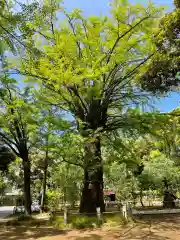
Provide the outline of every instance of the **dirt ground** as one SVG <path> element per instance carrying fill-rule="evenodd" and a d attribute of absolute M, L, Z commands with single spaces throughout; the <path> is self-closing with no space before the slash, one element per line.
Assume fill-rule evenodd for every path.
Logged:
<path fill-rule="evenodd" d="M 0 227 L 0 239 L 5 240 L 84 240 L 120 240 L 155 240 L 180 240 L 180 215 L 173 214 L 175 215 L 151 216 L 143 217 L 143 219 L 137 219 L 137 222 L 132 225 L 134 226 L 119 227 L 98 229 L 94 230 L 78 231 L 64 231 L 46 227 L 27 227 L 23 226 L 13 227 L 10 226 L 6 227 Z"/>

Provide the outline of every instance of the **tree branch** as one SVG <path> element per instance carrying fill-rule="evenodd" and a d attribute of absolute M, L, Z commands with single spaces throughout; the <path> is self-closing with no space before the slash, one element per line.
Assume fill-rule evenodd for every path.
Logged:
<path fill-rule="evenodd" d="M 118 39 L 116 39 L 114 44 L 110 51 L 109 51 L 108 55 L 109 55 L 107 59 L 107 62 L 108 64 L 114 51 L 119 41 L 134 29 L 144 21 L 150 17 L 148 16 L 147 16 L 143 18 L 137 23 L 125 32 L 121 35 L 116 38 Z"/>
<path fill-rule="evenodd" d="M 10 127 L 9 126 L 9 130 L 13 137 L 18 147 L 19 142 L 12 128 Z"/>
<path fill-rule="evenodd" d="M 51 11 L 51 19 L 50 17 L 51 25 L 51 30 L 54 37 L 54 41 L 56 41 L 55 34 L 54 26 L 53 21 L 53 11 Z M 51 4 L 52 6 L 52 2 L 51 0 Z"/>
<path fill-rule="evenodd" d="M 9 143 L 10 146 L 11 144 L 16 146 L 17 147 L 19 146 L 17 144 L 7 137 L 6 136 L 4 133 L 0 132 L 0 137 L 4 140 Z"/>
<path fill-rule="evenodd" d="M 76 85 L 73 86 L 75 87 L 69 88 L 71 87 L 67 87 L 67 89 L 73 92 L 76 97 L 78 97 L 78 98 L 80 101 L 83 107 L 85 112 L 88 113 L 88 107 L 85 105 L 87 105 L 85 101 L 80 94 L 79 95 L 78 89 Z"/>
<path fill-rule="evenodd" d="M 11 33 L 5 28 L 1 25 L 0 24 L 0 28 L 2 28 L 5 32 L 19 43 L 25 48 L 27 48 L 27 46 L 21 41 L 19 40 L 21 39 L 17 38 L 19 37 Z"/>
<path fill-rule="evenodd" d="M 20 155 L 10 143 L 3 138 L 4 139 L 1 139 L 4 143 L 5 144 L 16 154 L 16 156 L 20 157 Z"/>
<path fill-rule="evenodd" d="M 66 162 L 66 163 L 80 167 L 84 169 L 83 165 L 78 163 L 69 161 L 64 159 L 64 157 L 60 156 L 63 158 L 62 162 Z"/>
<path fill-rule="evenodd" d="M 65 14 L 68 19 L 69 24 L 75 37 L 76 39 L 77 37 L 76 32 L 74 26 L 72 22 L 72 20 L 68 14 L 66 12 Z M 76 42 L 78 49 L 79 54 L 79 58 L 82 57 L 82 53 L 80 45 L 80 43 L 77 39 Z"/>
<path fill-rule="evenodd" d="M 126 81 L 120 86 L 118 87 L 122 88 L 131 81 L 131 78 L 130 77 L 135 73 L 138 68 L 149 60 L 155 53 L 155 52 L 151 54 L 145 59 L 141 62 L 134 68 L 128 73 L 124 76 L 125 77 L 115 79 L 114 83 L 110 82 L 112 83 L 110 84 L 108 89 L 107 90 L 105 95 L 105 99 L 109 99 L 110 95 L 112 95 L 114 91 L 114 89 L 120 84 L 120 80 L 121 78 L 121 82 L 125 80 L 128 80 Z M 118 89 L 119 91 L 119 88 Z"/>

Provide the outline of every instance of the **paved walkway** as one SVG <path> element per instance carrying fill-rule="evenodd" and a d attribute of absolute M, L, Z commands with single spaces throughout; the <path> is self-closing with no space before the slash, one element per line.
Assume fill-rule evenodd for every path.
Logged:
<path fill-rule="evenodd" d="M 145 215 L 160 214 L 169 214 L 176 213 L 180 213 L 180 209 L 160 209 L 162 210 L 156 209 L 151 209 L 153 210 L 148 210 L 144 211 L 140 210 L 141 211 L 133 210 L 132 211 L 133 215 L 140 215 L 147 214 Z"/>
<path fill-rule="evenodd" d="M 0 219 L 6 218 L 7 216 L 12 214 L 13 212 L 14 206 L 2 206 L 4 207 L 0 207 Z"/>

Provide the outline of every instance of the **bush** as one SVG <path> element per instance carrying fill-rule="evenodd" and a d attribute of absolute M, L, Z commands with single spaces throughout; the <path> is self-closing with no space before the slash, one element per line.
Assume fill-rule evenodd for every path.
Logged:
<path fill-rule="evenodd" d="M 60 204 L 60 200 L 62 196 L 62 193 L 57 190 L 55 191 L 54 189 L 53 191 L 47 190 L 46 197 L 46 203 L 48 206 L 51 212 L 52 211 L 53 211 L 58 208 L 59 204 Z"/>

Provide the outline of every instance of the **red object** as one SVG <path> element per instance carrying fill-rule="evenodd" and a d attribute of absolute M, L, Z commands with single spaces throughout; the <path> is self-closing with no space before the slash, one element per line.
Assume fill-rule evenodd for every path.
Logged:
<path fill-rule="evenodd" d="M 104 195 L 108 195 L 115 194 L 115 191 L 113 190 L 104 189 Z"/>

